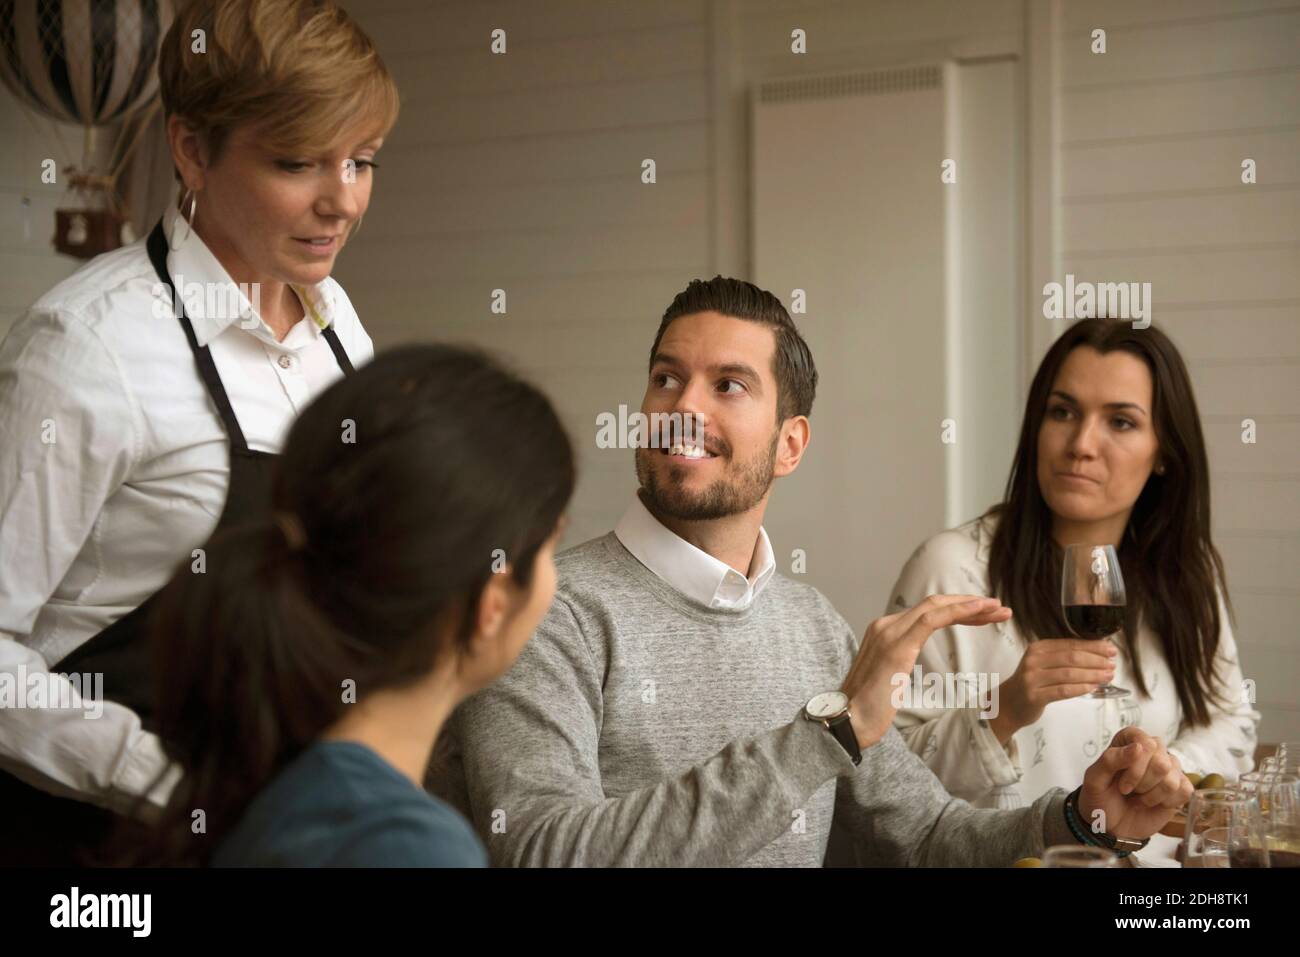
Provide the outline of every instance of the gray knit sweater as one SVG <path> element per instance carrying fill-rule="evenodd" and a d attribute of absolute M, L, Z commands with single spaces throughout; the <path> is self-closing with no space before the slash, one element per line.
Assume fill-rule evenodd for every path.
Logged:
<path fill-rule="evenodd" d="M 429 788 L 470 815 L 497 866 L 730 866 L 822 866 L 833 824 L 849 841 L 856 863 L 880 866 L 1004 866 L 1023 856 L 1040 856 L 1045 844 L 1074 843 L 1063 819 L 1063 791 L 1052 790 L 1027 807 L 1010 810 L 977 809 L 950 796 L 892 727 L 856 767 L 825 728 L 802 718 L 802 707 L 813 694 L 839 688 L 858 645 L 854 631 L 817 590 L 777 574 L 747 610 L 716 610 L 685 597 L 649 571 L 610 533 L 558 556 L 559 585 L 555 603 L 512 669 L 501 680 L 464 702 L 450 721 L 430 771 Z"/>

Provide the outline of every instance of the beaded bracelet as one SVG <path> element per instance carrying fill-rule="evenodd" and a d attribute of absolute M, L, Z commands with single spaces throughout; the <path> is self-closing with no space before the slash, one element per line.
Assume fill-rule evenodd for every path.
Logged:
<path fill-rule="evenodd" d="M 1077 808 L 1077 803 L 1081 790 L 1081 785 L 1067 796 L 1064 806 L 1064 814 L 1067 825 L 1075 839 L 1084 845 L 1104 848 L 1113 852 L 1120 859 L 1127 857 L 1133 852 L 1129 850 L 1118 850 L 1095 837 L 1079 816 Z"/>

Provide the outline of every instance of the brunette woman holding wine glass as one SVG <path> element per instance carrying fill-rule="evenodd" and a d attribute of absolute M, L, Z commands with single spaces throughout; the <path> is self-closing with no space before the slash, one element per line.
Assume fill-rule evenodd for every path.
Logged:
<path fill-rule="evenodd" d="M 1124 626 L 1126 596 L 1117 552 L 1113 545 L 1072 544 L 1065 546 L 1062 573 L 1061 604 L 1069 632 L 1079 639 L 1094 641 L 1114 637 Z M 1092 690 L 1088 696 L 1095 698 L 1117 698 L 1129 696 L 1129 691 L 1106 682 Z"/>
<path fill-rule="evenodd" d="M 930 538 L 911 556 L 891 594 L 891 612 L 933 593 L 970 592 L 996 596 L 1015 613 L 1008 622 L 979 628 L 954 627 L 934 633 L 917 660 L 924 673 L 989 674 L 994 706 L 900 709 L 895 722 L 908 744 L 954 794 L 982 807 L 1018 806 L 1077 779 L 1120 726 L 1134 725 L 1164 740 L 1186 773 L 1236 775 L 1251 768 L 1259 715 L 1245 696 L 1222 561 L 1211 539 L 1209 468 L 1190 376 L 1173 342 L 1157 328 L 1104 319 L 1084 319 L 1071 326 L 1047 352 L 1032 382 L 1004 500 L 978 519 Z M 1072 544 L 1087 573 L 1115 581 L 1107 597 L 1070 598 L 1063 569 Z M 1171 857 L 1173 842 L 1152 841 L 1147 858 Z M 1084 632 L 1083 615 L 1097 620 Z"/>

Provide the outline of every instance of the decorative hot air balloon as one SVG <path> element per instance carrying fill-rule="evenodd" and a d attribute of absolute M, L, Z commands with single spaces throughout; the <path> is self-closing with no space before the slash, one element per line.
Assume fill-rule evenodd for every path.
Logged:
<path fill-rule="evenodd" d="M 127 211 L 115 184 L 157 105 L 159 45 L 174 16 L 171 0 L 0 0 L 0 79 L 23 106 L 55 121 L 83 126 L 83 153 L 79 165 L 66 165 L 71 153 L 62 149 L 69 191 L 78 202 L 77 208 L 56 210 L 55 247 L 61 252 L 86 259 L 130 241 Z M 113 138 L 113 157 L 105 169 L 96 168 L 96 137 L 105 127 Z M 56 139 L 61 139 L 59 128 L 50 124 Z M 129 139 L 124 132 L 135 128 Z"/>

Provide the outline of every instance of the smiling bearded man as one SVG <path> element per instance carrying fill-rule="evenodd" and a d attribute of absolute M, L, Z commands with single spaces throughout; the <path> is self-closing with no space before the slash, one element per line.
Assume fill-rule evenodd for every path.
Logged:
<path fill-rule="evenodd" d="M 1004 811 L 976 810 L 949 795 L 893 727 L 892 677 L 911 673 L 923 642 L 939 627 L 1005 622 L 1012 614 L 995 599 L 966 595 L 931 596 L 913 608 L 871 622 L 859 649 L 854 631 L 815 588 L 779 575 L 762 519 L 776 479 L 794 472 L 808 446 L 817 375 L 811 353 L 779 300 L 749 283 L 720 277 L 691 283 L 667 308 L 652 348 L 642 415 L 702 424 L 705 445 L 682 436 L 665 448 L 638 448 L 636 461 L 641 490 L 613 531 L 557 557 L 558 589 L 550 611 L 510 672 L 460 707 L 431 767 L 427 785 L 471 815 L 497 865 L 821 866 L 834 822 L 849 836 L 856 861 L 884 865 L 1004 866 L 1053 844 L 1076 843 L 1069 826 L 1103 811 L 1108 826 L 1127 838 L 1144 838 L 1163 826 L 1192 789 L 1158 741 L 1133 728 L 1123 730 L 1093 766 L 1067 807 L 1065 791 L 1051 790 L 1030 806 Z"/>

